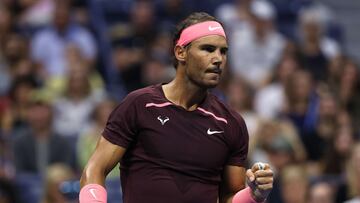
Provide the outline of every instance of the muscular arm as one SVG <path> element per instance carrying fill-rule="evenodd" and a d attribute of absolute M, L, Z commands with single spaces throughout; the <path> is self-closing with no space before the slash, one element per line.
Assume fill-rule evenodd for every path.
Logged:
<path fill-rule="evenodd" d="M 233 196 L 239 191 L 245 188 L 245 183 L 246 177 L 245 173 L 246 169 L 243 167 L 235 166 L 231 166 L 229 165 L 225 167 L 223 175 L 223 178 L 220 189 L 219 200 L 220 203 L 231 203 L 232 201 Z"/>
<path fill-rule="evenodd" d="M 106 138 L 101 137 L 98 142 L 95 150 L 84 169 L 80 181 L 81 187 L 82 187 L 88 184 L 98 184 L 104 186 L 106 176 L 116 165 L 123 156 L 126 150 L 125 148 L 113 144 L 105 139 Z"/>

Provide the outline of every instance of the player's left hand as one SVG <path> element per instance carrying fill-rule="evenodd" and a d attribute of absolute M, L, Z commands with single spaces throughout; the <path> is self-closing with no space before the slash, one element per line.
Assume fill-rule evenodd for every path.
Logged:
<path fill-rule="evenodd" d="M 247 180 L 248 184 L 252 191 L 253 198 L 258 202 L 263 202 L 267 198 L 273 187 L 273 172 L 270 167 L 269 164 L 258 162 L 253 165 L 252 168 L 247 170 L 246 172 Z"/>

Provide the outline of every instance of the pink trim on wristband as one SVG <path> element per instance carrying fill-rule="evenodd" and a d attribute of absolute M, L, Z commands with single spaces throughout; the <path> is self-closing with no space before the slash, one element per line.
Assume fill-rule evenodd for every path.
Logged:
<path fill-rule="evenodd" d="M 81 190 L 79 196 L 79 202 L 82 203 L 107 203 L 107 194 L 106 189 L 102 186 L 98 184 L 86 184 Z"/>
<path fill-rule="evenodd" d="M 251 194 L 251 188 L 249 187 L 244 188 L 246 189 L 241 190 L 235 194 L 235 195 L 232 200 L 232 203 L 258 203 L 258 202 L 254 200 Z"/>
<path fill-rule="evenodd" d="M 176 45 L 181 46 L 185 46 L 191 42 L 202 37 L 210 35 L 216 35 L 223 36 L 225 39 L 226 37 L 224 30 L 222 26 L 219 22 L 215 21 L 207 21 L 199 23 L 190 26 L 184 29 L 181 34 L 178 40 Z"/>

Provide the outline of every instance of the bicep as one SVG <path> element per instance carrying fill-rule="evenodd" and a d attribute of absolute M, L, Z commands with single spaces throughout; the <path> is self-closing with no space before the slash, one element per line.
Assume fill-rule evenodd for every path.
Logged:
<path fill-rule="evenodd" d="M 96 148 L 94 152 L 90 158 L 84 170 L 81 182 L 82 186 L 91 183 L 104 184 L 105 178 L 108 173 L 113 169 L 123 156 L 126 150 L 124 147 L 121 147 L 110 142 L 103 137 L 101 137 L 98 142 Z"/>
<path fill-rule="evenodd" d="M 246 174 L 246 170 L 244 167 L 228 165 L 224 168 L 220 191 L 220 202 L 228 202 L 231 197 L 237 193 L 239 191 L 245 188 L 245 183 L 246 177 L 245 172 Z"/>
<path fill-rule="evenodd" d="M 110 172 L 121 159 L 123 156 L 126 150 L 125 148 L 114 144 L 108 141 L 108 140 L 101 136 L 101 137 L 98 142 L 96 148 L 89 161 L 90 162 L 94 162 L 98 165 L 102 166 L 107 171 L 105 172 Z"/>

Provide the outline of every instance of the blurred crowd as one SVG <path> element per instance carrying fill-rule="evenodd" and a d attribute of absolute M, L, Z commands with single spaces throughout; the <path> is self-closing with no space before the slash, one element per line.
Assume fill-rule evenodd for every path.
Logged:
<path fill-rule="evenodd" d="M 267 203 L 360 203 L 360 78 L 358 63 L 344 50 L 344 29 L 335 19 L 336 13 L 325 5 L 313 0 L 210 0 L 206 1 L 174 0 L 0 0 L 0 203 L 21 202 L 62 203 L 75 201 L 79 185 L 66 188 L 63 183 L 77 179 L 93 150 L 111 111 L 124 96 L 131 91 L 146 86 L 170 81 L 174 76 L 172 49 L 173 45 L 172 36 L 176 24 L 193 11 L 205 11 L 217 17 L 225 27 L 229 44 L 228 64 L 222 82 L 213 92 L 245 118 L 250 137 L 249 166 L 258 161 L 269 162 L 275 172 L 274 188 Z M 108 177 L 118 179 L 118 167 Z"/>

